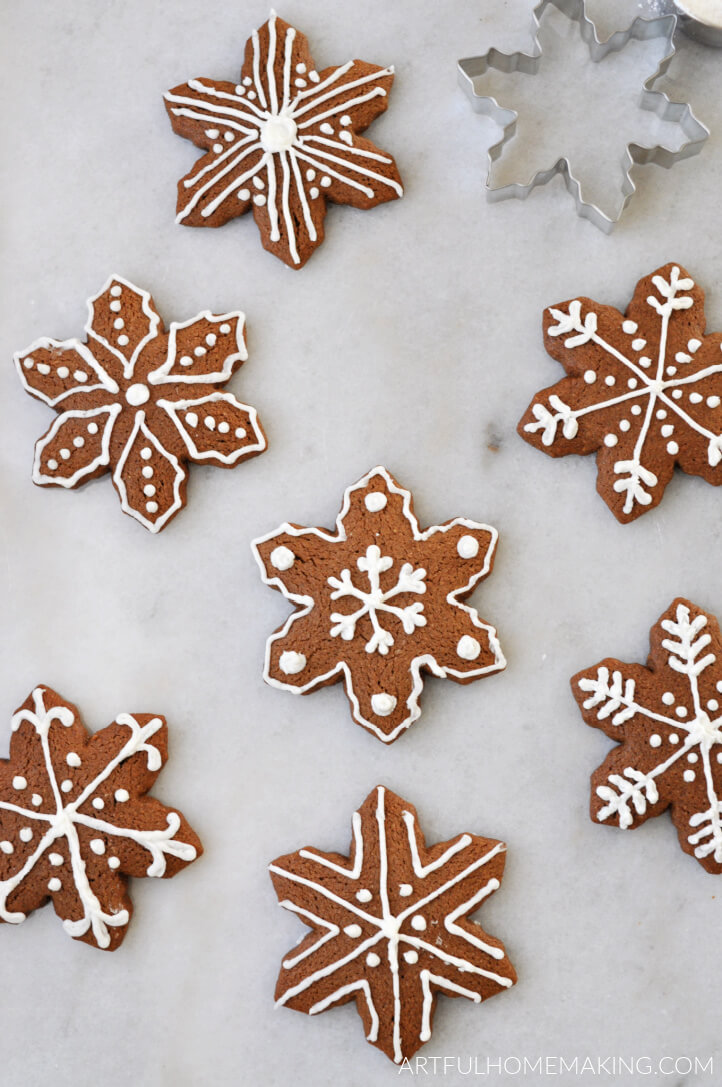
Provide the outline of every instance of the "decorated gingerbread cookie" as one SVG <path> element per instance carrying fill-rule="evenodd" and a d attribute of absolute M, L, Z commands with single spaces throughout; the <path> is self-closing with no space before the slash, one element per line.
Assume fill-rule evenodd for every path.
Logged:
<path fill-rule="evenodd" d="M 350 856 L 307 848 L 279 858 L 269 868 L 280 905 L 296 914 L 312 931 L 284 957 L 276 989 L 276 1003 L 312 1015 L 354 1000 L 368 1040 L 398 1064 L 412 1056 L 430 1037 L 437 995 L 460 996 L 478 1003 L 514 985 L 517 977 L 501 943 L 468 919 L 500 885 L 505 863 L 505 844 L 465 833 L 450 841 L 426 847 L 414 807 L 381 785 L 372 791 L 353 817 Z"/>
<path fill-rule="evenodd" d="M 523 439 L 553 456 L 597 452 L 598 490 L 620 522 L 628 523 L 659 503 L 676 466 L 713 484 L 722 482 L 722 333 L 705 334 L 704 294 L 684 269 L 670 263 L 639 282 L 626 314 L 581 297 L 544 311 L 544 341 L 549 354 L 563 365 L 569 376 L 536 395 L 518 427 Z"/>
<path fill-rule="evenodd" d="M 247 43 L 239 82 L 198 77 L 176 87 L 164 96 L 173 130 L 205 151 L 178 186 L 177 221 L 184 225 L 217 227 L 251 210 L 265 248 L 293 268 L 301 268 L 323 240 L 327 201 L 367 209 L 404 195 L 395 160 L 360 134 L 386 109 L 394 71 L 358 60 L 317 71 L 305 36 L 273 14 Z"/>
<path fill-rule="evenodd" d="M 228 468 L 266 449 L 266 440 L 255 409 L 239 402 L 232 393 L 221 390 L 247 357 L 243 313 L 237 312 L 214 315 L 205 311 L 190 320 L 172 324 L 166 333 L 149 293 L 114 275 L 88 303 L 87 339 L 59 341 L 42 337 L 14 356 L 24 389 L 56 410 L 59 416 L 36 445 L 32 480 L 38 485 L 74 488 L 110 470 L 123 509 L 153 533 L 161 531 L 185 504 L 188 461 Z"/>
<path fill-rule="evenodd" d="M 608 658 L 572 677 L 572 689 L 586 723 L 601 730 L 618 744 L 592 776 L 591 816 L 596 822 L 631 830 L 669 808 L 683 850 L 694 857 L 711 873 L 722 874 L 722 636 L 716 619 L 685 599 L 676 599 L 651 630 L 651 653 L 646 667 Z"/>
<path fill-rule="evenodd" d="M 419 704 L 424 672 L 465 683 L 503 669 L 506 663 L 494 629 L 462 602 L 491 571 L 498 535 L 494 528 L 462 517 L 421 531 L 413 512 L 411 495 L 382 467 L 375 468 L 346 491 L 335 531 L 285 524 L 252 544 L 264 581 L 280 591 L 298 607 L 283 626 L 268 639 L 264 675 L 267 683 L 300 695 L 343 679 L 354 719 L 386 744 L 395 740 L 422 713 Z"/>
<path fill-rule="evenodd" d="M 13 717 L 9 759 L 0 759 L 0 921 L 17 924 L 50 899 L 68 935 L 101 949 L 116 950 L 126 934 L 133 908 L 126 888 L 128 876 L 171 877 L 202 854 L 200 841 L 181 814 L 147 795 L 167 758 L 167 729 L 164 718 L 147 714 L 119 714 L 114 723 L 89 737 L 76 707 L 48 688 L 37 687 Z"/>

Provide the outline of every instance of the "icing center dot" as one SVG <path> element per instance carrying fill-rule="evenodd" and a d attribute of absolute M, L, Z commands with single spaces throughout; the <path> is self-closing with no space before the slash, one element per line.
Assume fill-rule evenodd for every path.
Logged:
<path fill-rule="evenodd" d="M 260 135 L 262 146 L 268 152 L 275 153 L 287 150 L 292 146 L 296 138 L 297 126 L 294 120 L 290 117 L 282 115 L 269 117 L 265 123 L 261 126 Z"/>
<path fill-rule="evenodd" d="M 136 383 L 129 386 L 125 393 L 127 402 L 132 406 L 139 406 L 145 403 L 149 400 L 150 394 L 147 386 L 141 383 Z"/>

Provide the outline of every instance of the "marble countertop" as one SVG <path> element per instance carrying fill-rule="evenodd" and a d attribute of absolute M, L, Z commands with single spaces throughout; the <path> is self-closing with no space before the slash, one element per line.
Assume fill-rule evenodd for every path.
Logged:
<path fill-rule="evenodd" d="M 579 219 L 559 180 L 522 202 L 486 203 L 483 191 L 486 147 L 498 133 L 456 87 L 455 61 L 490 48 L 530 48 L 527 0 L 362 0 L 289 0 L 280 14 L 306 32 L 320 64 L 357 56 L 398 68 L 390 108 L 369 134 L 397 158 L 408 193 L 369 214 L 331 207 L 325 244 L 299 274 L 264 252 L 249 217 L 213 232 L 174 225 L 175 183 L 194 161 L 195 150 L 169 130 L 162 91 L 198 73 L 233 78 L 248 33 L 268 16 L 260 1 L 144 0 L 17 4 L 1 2 L 3 256 L 0 271 L 0 398 L 7 408 L 0 434 L 1 745 L 5 749 L 11 712 L 41 680 L 77 702 L 94 730 L 128 709 L 163 712 L 171 725 L 171 759 L 154 791 L 186 812 L 207 846 L 203 859 L 171 883 L 137 879 L 131 887 L 136 913 L 123 948 L 111 957 L 69 940 L 49 908 L 2 932 L 2 1083 L 34 1087 L 195 1087 L 258 1084 L 264 1087 L 364 1087 L 391 1082 L 397 1071 L 365 1039 L 352 1005 L 312 1019 L 272 1007 L 279 959 L 302 932 L 296 918 L 278 909 L 265 866 L 272 858 L 307 844 L 344 851 L 352 812 L 377 782 L 390 786 L 418 807 L 429 841 L 471 830 L 509 843 L 505 884 L 478 916 L 506 945 L 521 981 L 487 1006 L 441 999 L 428 1057 L 687 1056 L 722 1060 L 717 1009 L 721 996 L 720 883 L 679 850 L 667 815 L 628 835 L 594 826 L 587 816 L 588 778 L 610 746 L 604 736 L 584 727 L 568 690 L 568 677 L 607 654 L 644 661 L 649 627 L 677 594 L 722 614 L 722 495 L 698 479 L 675 477 L 660 507 L 631 526 L 619 526 L 596 493 L 593 460 L 545 458 L 516 437 L 515 425 L 533 393 L 562 374 L 543 349 L 539 323 L 544 305 L 581 293 L 624 308 L 638 278 L 670 259 L 685 264 L 708 290 L 708 327 L 722 329 L 722 236 L 719 230 L 719 181 L 722 170 L 722 55 L 682 38 L 663 88 L 690 101 L 713 133 L 701 155 L 669 170 L 638 168 L 639 191 L 612 237 Z M 428 680 L 421 720 L 390 749 L 352 724 L 340 686 L 297 700 L 262 683 L 263 640 L 288 614 L 287 603 L 261 583 L 248 542 L 284 520 L 332 526 L 344 488 L 378 462 L 413 491 L 422 525 L 464 515 L 496 525 L 501 537 L 496 568 L 471 600 L 498 629 L 509 664 L 505 673 L 468 687 Z M 31 486 L 32 443 L 50 423 L 51 411 L 22 393 L 9 358 L 38 335 L 77 336 L 85 320 L 85 301 L 113 270 L 151 290 L 166 321 L 241 307 L 248 314 L 250 359 L 230 388 L 258 409 L 269 435 L 269 452 L 231 472 L 193 469 L 187 510 L 156 538 L 122 513 L 108 478 L 74 493 Z M 573 79 L 563 126 L 599 148 L 607 122 Z M 604 36 L 651 6 L 627 0 L 588 0 Z M 630 1087 L 640 1079 L 623 1073 L 609 1082 Z M 445 1082 L 471 1082 L 452 1068 Z M 603 158 L 619 168 L 620 146 Z M 714 1081 L 690 1074 L 685 1087 Z"/>

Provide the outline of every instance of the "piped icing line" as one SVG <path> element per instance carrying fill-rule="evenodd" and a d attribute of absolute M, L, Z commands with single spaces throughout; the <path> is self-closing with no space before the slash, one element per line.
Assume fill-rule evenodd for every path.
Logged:
<path fill-rule="evenodd" d="M 475 930 L 484 935 L 478 925 L 468 922 L 468 931 L 457 923 L 499 887 L 498 877 L 487 879 L 461 904 L 456 896 L 424 917 L 423 912 L 433 901 L 438 903 L 462 881 L 484 868 L 504 851 L 503 843 L 484 842 L 463 834 L 432 863 L 418 860 L 423 879 L 452 861 L 461 850 L 485 845 L 483 854 L 425 896 L 418 897 L 402 910 L 392 904 L 392 888 L 398 901 L 397 881 L 407 862 L 389 853 L 387 826 L 387 790 L 381 785 L 370 794 L 360 811 L 354 814 L 351 855 L 359 869 L 363 891 L 355 892 L 348 886 L 354 902 L 295 871 L 296 861 L 324 861 L 308 848 L 270 865 L 280 905 L 302 918 L 319 937 L 298 954 L 284 958 L 283 971 L 293 970 L 306 960 L 306 975 L 280 976 L 276 1004 L 282 1006 L 309 992 L 316 984 L 341 973 L 336 987 L 315 1000 L 312 991 L 300 1009 L 314 1015 L 351 997 L 364 1000 L 369 1019 L 368 1041 L 378 1042 L 381 1028 L 374 991 L 377 980 L 384 995 L 389 989 L 378 971 L 389 970 L 393 997 L 388 1020 L 383 1024 L 395 1063 L 400 1064 L 405 1057 L 403 1021 L 405 1001 L 418 985 L 424 1000 L 419 1042 L 429 1039 L 434 989 L 481 1002 L 482 993 L 469 987 L 473 978 L 480 986 L 494 985 L 494 992 L 511 986 L 515 979 L 507 959 L 508 976 L 481 965 L 489 957 L 495 960 L 505 959 L 504 952 L 475 934 Z M 342 922 L 337 912 L 326 917 L 320 904 L 309 910 L 303 902 L 323 902 L 361 917 L 364 926 Z M 469 960 L 449 952 L 443 945 L 443 932 L 465 940 L 470 950 Z M 407 817 L 416 818 L 398 797 L 391 794 L 395 819 L 408 825 Z M 418 953 L 444 963 L 446 974 L 438 975 L 423 961 L 417 971 Z M 408 835 L 408 859 L 414 868 L 410 843 L 424 842 L 415 825 Z M 414 934 L 432 928 L 438 934 L 434 945 Z M 349 869 L 325 858 L 327 867 L 349 877 Z M 373 902 L 378 915 L 357 908 L 357 900 Z M 315 969 L 311 957 L 323 947 L 327 949 Z M 470 979 L 465 986 L 453 979 L 452 970 Z M 417 892 L 401 887 L 401 901 Z M 304 898 L 303 888 L 308 888 L 314 898 Z M 404 924 L 412 916 L 411 931 Z"/>
<path fill-rule="evenodd" d="M 377 466 L 345 490 L 341 511 L 337 517 L 335 533 L 316 527 L 300 528 L 287 522 L 268 533 L 253 540 L 251 546 L 264 583 L 276 588 L 299 609 L 290 615 L 283 626 L 267 640 L 263 676 L 268 685 L 298 694 L 303 694 L 326 683 L 336 675 L 342 675 L 355 720 L 370 730 L 385 743 L 392 742 L 420 717 L 419 699 L 424 685 L 422 670 L 426 669 L 437 677 L 474 677 L 493 673 L 506 667 L 506 662 L 494 627 L 482 621 L 475 609 L 459 600 L 490 572 L 498 539 L 498 531 L 492 527 L 460 516 L 447 524 L 432 526 L 422 531 L 411 508 L 411 493 L 397 484 L 383 466 Z M 495 658 L 492 664 L 464 671 L 447 665 L 441 666 L 432 654 L 422 653 L 411 661 L 412 690 L 407 702 L 408 717 L 389 733 L 385 733 L 377 724 L 362 713 L 359 700 L 354 689 L 352 671 L 346 661 L 340 660 L 328 671 L 302 685 L 286 684 L 271 674 L 271 661 L 274 643 L 285 639 L 293 627 L 310 613 L 315 604 L 311 596 L 289 591 L 279 576 L 269 576 L 259 550 L 259 546 L 280 535 L 299 537 L 314 536 L 330 543 L 346 542 L 347 537 L 344 522 L 349 512 L 351 496 L 355 491 L 365 489 L 375 476 L 379 476 L 390 493 L 402 496 L 404 515 L 416 541 L 428 540 L 438 532 L 447 533 L 460 525 L 489 534 L 489 541 L 483 564 L 466 582 L 446 595 L 446 602 L 466 615 L 474 626 L 485 634 Z"/>
<path fill-rule="evenodd" d="M 49 483 L 67 488 L 75 487 L 83 478 L 96 472 L 98 468 L 110 464 L 110 443 L 114 424 L 121 411 L 121 405 L 111 405 L 107 407 L 67 411 L 57 417 L 45 435 L 36 443 L 32 475 L 34 482 L 41 485 Z M 43 453 L 56 438 L 61 428 L 70 420 L 100 420 L 103 415 L 107 417 L 104 424 L 100 453 L 89 463 L 81 466 L 71 476 L 65 477 L 48 475 L 42 468 Z"/>
<path fill-rule="evenodd" d="M 61 341 L 41 336 L 22 351 L 15 352 L 13 357 L 21 382 L 28 393 L 52 407 L 56 406 L 69 396 L 77 392 L 89 393 L 105 389 L 115 395 L 119 390 L 118 385 L 95 359 L 85 344 L 76 338 Z M 40 389 L 36 389 L 28 380 L 24 362 L 35 353 L 42 350 L 68 352 L 76 351 L 81 360 L 98 379 L 97 384 L 70 387 L 55 397 L 50 397 Z"/>
<path fill-rule="evenodd" d="M 160 324 L 160 318 L 153 306 L 150 292 L 136 286 L 121 276 L 113 274 L 108 279 L 99 292 L 87 301 L 88 315 L 84 331 L 89 338 L 97 341 L 120 361 L 126 378 L 132 377 L 136 361 L 146 344 L 158 335 Z M 130 357 L 98 332 L 95 326 L 95 304 L 113 285 L 121 285 L 133 294 L 140 296 L 143 314 L 148 318 L 149 326 L 148 331 L 131 352 Z"/>
<path fill-rule="evenodd" d="M 134 427 L 119 458 L 113 474 L 113 481 L 120 496 L 122 509 L 138 520 L 150 531 L 155 534 L 161 530 L 165 524 L 183 505 L 181 488 L 186 478 L 186 473 L 176 456 L 165 449 L 158 438 L 147 428 L 145 421 L 145 413 L 140 409 L 136 414 Z M 162 516 L 154 520 L 148 518 L 134 507 L 129 500 L 127 487 L 123 475 L 130 452 L 136 440 L 141 437 L 151 446 L 169 463 L 173 471 L 172 502 Z"/>
<path fill-rule="evenodd" d="M 166 382 L 189 384 L 223 382 L 229 381 L 237 364 L 247 361 L 248 354 L 245 342 L 245 314 L 240 311 L 232 311 L 218 315 L 214 314 L 207 310 L 202 310 L 198 315 L 183 322 L 171 322 L 169 329 L 167 359 L 159 368 L 148 375 L 148 383 L 154 385 Z M 234 336 L 235 350 L 224 356 L 222 368 L 218 371 L 199 374 L 180 374 L 169 376 L 170 372 L 177 363 L 177 340 L 178 332 L 192 327 L 201 320 L 220 326 L 232 322 L 236 323 Z"/>
<path fill-rule="evenodd" d="M 165 855 L 170 854 L 190 863 L 198 853 L 193 845 L 174 840 L 181 822 L 176 812 L 167 812 L 168 830 L 139 829 L 89 817 L 78 810 L 99 788 L 118 766 L 141 750 L 147 753 L 149 768 L 160 770 L 162 763 L 160 752 L 148 742 L 164 725 L 162 718 L 153 718 L 143 726 L 130 714 L 121 714 L 115 723 L 130 729 L 130 737 L 121 748 L 81 791 L 72 802 L 64 801 L 65 781 L 61 791 L 50 751 L 49 732 L 55 721 L 67 728 L 76 723 L 75 713 L 65 704 L 46 708 L 44 687 L 37 687 L 32 694 L 33 709 L 22 708 L 12 717 L 11 728 L 14 733 L 24 724 L 30 724 L 39 738 L 43 758 L 45 775 L 53 798 L 54 812 L 41 812 L 0 801 L 0 808 L 19 814 L 25 818 L 47 822 L 48 827 L 37 846 L 16 873 L 0 882 L 0 919 L 10 923 L 21 923 L 27 916 L 21 911 L 10 911 L 7 901 L 54 843 L 63 840 L 67 843 L 74 886 L 83 909 L 82 918 L 63 921 L 63 927 L 72 937 L 82 937 L 90 930 L 97 945 L 104 949 L 109 947 L 111 940 L 108 928 L 127 926 L 130 918 L 127 909 L 110 912 L 104 910 L 89 881 L 77 831 L 78 824 L 97 829 L 110 836 L 129 837 L 150 854 L 146 876 L 162 876 L 166 871 Z M 15 777 L 13 787 L 27 788 L 26 779 Z M 60 890 L 62 885 L 58 879 L 56 889 L 49 883 L 49 890 Z M 50 854 L 52 864 L 63 863 L 61 854 L 56 862 Z M 82 759 L 78 758 L 74 765 L 82 765 Z"/>
<path fill-rule="evenodd" d="M 354 163 L 349 155 L 382 163 L 395 173 L 394 159 L 369 148 L 357 148 L 353 113 L 375 99 L 386 99 L 389 88 L 381 84 L 394 78 L 394 67 L 379 68 L 347 79 L 357 61 L 351 61 L 331 71 L 322 81 L 315 70 L 291 86 L 294 47 L 300 37 L 291 26 L 280 33 L 276 14 L 270 14 L 263 45 L 257 29 L 251 36 L 251 64 L 234 94 L 198 78 L 164 95 L 170 118 L 205 124 L 242 132 L 245 139 L 232 143 L 230 148 L 208 136 L 207 163 L 184 179 L 182 187 L 196 189 L 188 200 L 179 198 L 176 222 L 205 225 L 194 218 L 197 208 L 201 219 L 208 219 L 237 191 L 246 192 L 246 183 L 261 173 L 265 182 L 261 198 L 254 201 L 254 214 L 259 223 L 267 217 L 270 243 L 287 245 L 290 264 L 298 268 L 308 257 L 300 254 L 298 222 L 290 203 L 295 192 L 302 209 L 303 228 L 310 244 L 318 244 L 320 235 L 312 210 L 333 180 L 377 203 L 393 197 L 374 191 L 373 184 L 389 190 L 397 197 L 404 195 L 400 181 Z M 298 160 L 306 161 L 305 139 L 321 138 L 317 128 L 331 135 L 341 116 L 340 139 L 323 141 L 341 155 L 320 151 L 313 161 L 321 187 L 302 176 Z M 248 170 L 207 201 L 211 190 L 227 175 L 238 170 L 243 160 L 252 156 Z M 249 208 L 247 199 L 236 209 L 225 209 L 226 219 Z M 352 194 L 345 201 L 337 186 L 332 199 L 339 202 L 355 202 Z M 371 185 L 348 176 L 348 171 L 366 176 Z M 277 225 L 282 221 L 286 225 L 283 238 Z M 374 116 L 364 119 L 364 129 Z M 201 186 L 196 183 L 210 174 Z M 386 106 L 372 109 L 375 114 Z M 300 66 L 307 75 L 307 65 Z"/>

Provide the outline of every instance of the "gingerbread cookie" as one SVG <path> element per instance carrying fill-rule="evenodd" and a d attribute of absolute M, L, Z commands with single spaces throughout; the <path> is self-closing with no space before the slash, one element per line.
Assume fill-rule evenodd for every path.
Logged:
<path fill-rule="evenodd" d="M 713 484 L 722 484 L 722 333 L 705 334 L 704 293 L 681 267 L 670 263 L 639 282 L 626 314 L 581 297 L 548 309 L 544 315 L 545 347 L 570 375 L 536 395 L 518 427 L 524 440 L 553 456 L 597 453 L 598 491 L 620 522 L 628 523 L 659 503 L 676 466 Z"/>
<path fill-rule="evenodd" d="M 327 201 L 367 209 L 404 195 L 395 160 L 360 135 L 387 107 L 387 98 L 394 78 L 392 70 L 358 60 L 317 71 L 305 37 L 274 14 L 248 41 L 239 82 L 197 78 L 173 88 L 164 98 L 173 130 L 206 152 L 178 184 L 177 221 L 183 225 L 218 227 L 252 209 L 264 247 L 291 267 L 301 268 L 323 240 Z"/>
<path fill-rule="evenodd" d="M 68 934 L 95 947 L 114 951 L 124 939 L 133 909 L 126 887 L 128 876 L 171 877 L 203 853 L 199 840 L 181 814 L 147 795 L 167 758 L 167 729 L 164 718 L 147 714 L 119 714 L 114 723 L 89 737 L 76 707 L 48 688 L 37 687 L 13 717 L 9 759 L 0 759 L 0 921 L 17 924 L 50 899 Z"/>
<path fill-rule="evenodd" d="M 619 744 L 592 776 L 591 817 L 600 823 L 633 829 L 669 808 L 683 850 L 694 857 L 710 873 L 722 873 L 722 637 L 717 620 L 685 599 L 676 599 L 651 630 L 651 653 L 646 667 L 608 658 L 572 677 L 572 689 L 586 723 L 600 729 Z"/>
<path fill-rule="evenodd" d="M 278 858 L 269 868 L 280 905 L 296 914 L 312 930 L 283 960 L 276 990 L 276 1003 L 312 1015 L 354 1000 L 368 1040 L 398 1064 L 412 1056 L 430 1037 L 437 995 L 462 996 L 478 1003 L 515 984 L 516 975 L 501 943 L 468 918 L 500 886 L 505 862 L 505 844 L 465 833 L 450 841 L 426 847 L 415 809 L 394 793 L 380 786 L 373 790 L 353 817 L 350 857 L 308 848 Z"/>
<path fill-rule="evenodd" d="M 271 685 L 300 695 L 343 679 L 354 719 L 386 744 L 392 742 L 420 716 L 419 700 L 425 672 L 466 683 L 506 667 L 495 629 L 480 619 L 476 610 L 461 603 L 492 570 L 497 538 L 496 529 L 462 517 L 421 531 L 413 511 L 411 497 L 383 467 L 376 467 L 346 491 L 334 532 L 285 524 L 252 544 L 264 580 L 297 606 L 297 611 L 268 640 L 263 678 Z"/>
<path fill-rule="evenodd" d="M 97 295 L 88 300 L 87 342 L 42 338 L 14 356 L 23 386 L 30 394 L 56 409 L 60 416 L 36 444 L 33 477 L 35 484 L 74 488 L 110 470 L 124 510 L 153 533 L 161 531 L 186 503 L 187 461 L 227 468 L 266 449 L 266 440 L 255 409 L 239 402 L 230 392 L 220 391 L 247 357 L 243 313 L 237 312 L 215 315 L 205 311 L 186 322 L 172 322 L 167 334 L 149 293 L 114 275 Z"/>

